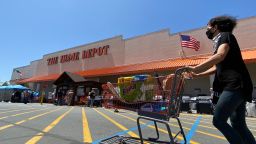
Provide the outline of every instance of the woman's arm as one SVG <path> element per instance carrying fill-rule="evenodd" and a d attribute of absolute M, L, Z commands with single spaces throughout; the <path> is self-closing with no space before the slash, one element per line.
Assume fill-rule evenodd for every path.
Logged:
<path fill-rule="evenodd" d="M 216 69 L 216 65 L 214 65 L 214 66 L 207 70 L 203 72 L 199 73 L 194 73 L 192 74 L 194 78 L 195 77 L 201 77 L 210 75 L 215 73 Z"/>
<path fill-rule="evenodd" d="M 221 44 L 218 49 L 216 54 L 215 54 L 202 63 L 194 67 L 189 67 L 189 69 L 193 72 L 198 73 L 209 71 L 207 70 L 212 68 L 210 67 L 212 67 L 220 62 L 224 60 L 230 48 L 228 43 L 223 43 L 225 44 Z"/>

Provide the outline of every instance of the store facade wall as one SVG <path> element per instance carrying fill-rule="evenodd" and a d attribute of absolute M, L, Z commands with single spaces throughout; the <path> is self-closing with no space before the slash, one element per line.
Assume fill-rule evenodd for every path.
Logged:
<path fill-rule="evenodd" d="M 140 36 L 125 40 L 125 64 L 143 63 L 148 62 L 159 60 L 167 59 L 173 57 L 177 57 L 177 52 L 175 56 L 175 48 L 172 48 L 170 44 L 169 36 L 169 32 L 168 30 L 164 30 L 162 31 L 156 32 L 145 35 Z"/>
<path fill-rule="evenodd" d="M 116 37 L 101 41 L 81 46 L 76 47 L 61 51 L 45 55 L 41 61 L 40 60 L 40 65 L 42 66 L 38 67 L 38 71 L 45 73 L 40 75 L 44 75 L 54 74 L 58 73 L 59 74 L 65 71 L 74 72 L 87 70 L 100 68 L 117 66 L 119 65 L 123 65 L 124 57 L 124 41 L 121 36 L 117 36 L 119 37 Z"/>
<path fill-rule="evenodd" d="M 25 66 L 16 68 L 14 68 L 12 73 L 11 80 L 22 79 L 24 79 L 29 78 L 33 76 L 33 71 L 32 73 L 31 68 L 32 70 L 31 65 L 29 65 Z"/>
<path fill-rule="evenodd" d="M 255 48 L 256 47 L 256 43 L 255 39 L 256 35 L 256 17 L 251 17 L 253 18 L 244 19 L 239 21 L 237 26 L 238 27 L 234 29 L 234 34 L 235 34 L 238 41 L 241 49 Z"/>
<path fill-rule="evenodd" d="M 36 75 L 43 75 L 46 71 L 46 69 L 40 69 L 38 68 L 42 65 L 40 64 L 44 61 L 41 59 L 40 60 L 36 60 L 31 62 L 30 64 L 31 68 L 30 70 L 32 75 L 30 76 L 32 77 Z"/>
<path fill-rule="evenodd" d="M 74 72 L 107 67 L 119 66 L 140 63 L 162 60 L 177 58 L 184 56 L 188 57 L 193 56 L 201 55 L 203 54 L 212 53 L 212 44 L 210 40 L 205 36 L 205 26 L 204 28 L 187 31 L 175 34 L 170 34 L 169 30 L 163 30 L 135 37 L 128 39 L 123 39 L 122 36 L 119 36 L 96 42 L 80 46 L 75 47 L 52 53 L 44 55 L 42 59 L 30 62 L 30 65 L 18 68 L 15 68 L 22 71 L 26 75 L 25 78 L 36 76 L 40 76 L 59 73 L 66 71 Z M 254 39 L 256 36 L 256 32 L 254 31 L 256 28 L 256 16 L 251 18 L 245 19 L 239 21 L 238 25 L 234 31 L 240 45 L 241 49 L 254 48 L 256 47 L 256 42 Z M 196 51 L 192 49 L 186 48 L 182 48 L 180 45 L 180 34 L 190 35 L 200 41 L 200 50 Z M 69 56 L 73 54 L 78 56 L 72 60 L 62 60 L 62 57 Z M 13 72 L 12 80 L 17 77 L 17 73 Z M 87 51 L 91 51 L 91 55 L 87 56 Z M 104 46 L 107 50 L 106 51 L 102 50 Z"/>
<path fill-rule="evenodd" d="M 24 74 L 21 78 L 28 78 L 38 76 L 44 76 L 54 74 L 60 74 L 66 71 L 73 72 L 84 71 L 94 69 L 103 68 L 149 62 L 170 59 L 195 56 L 212 53 L 212 43 L 205 35 L 206 27 L 174 34 L 170 33 L 170 31 L 166 29 L 159 31 L 131 38 L 125 39 L 121 36 L 119 36 L 83 45 L 48 54 L 44 55 L 42 59 L 33 61 L 27 66 L 17 68 L 13 68 L 19 70 Z M 255 39 L 256 35 L 256 17 L 250 17 L 252 18 L 243 19 L 239 21 L 237 26 L 234 31 L 240 45 L 241 49 L 256 48 L 256 43 Z M 193 94 L 193 93 L 201 88 L 201 93 L 208 94 L 211 81 L 212 78 L 208 77 L 188 82 L 188 87 L 185 87 L 185 92 Z M 200 47 L 199 51 L 195 51 L 194 49 L 182 48 L 180 44 L 180 34 L 189 35 L 200 41 Z M 118 77 L 124 75 L 117 75 L 115 76 L 106 76 L 91 78 L 96 81 L 101 82 L 112 81 L 117 80 Z M 255 64 L 248 64 L 248 67 L 253 79 L 254 85 L 256 81 L 255 74 L 256 73 Z M 13 71 L 11 80 L 19 79 L 20 77 L 17 72 Z M 37 89 L 42 86 L 45 82 L 38 83 L 32 83 L 31 85 Z M 166 71 L 161 73 L 167 74 L 170 73 Z M 189 87 L 190 84 L 193 87 Z"/>

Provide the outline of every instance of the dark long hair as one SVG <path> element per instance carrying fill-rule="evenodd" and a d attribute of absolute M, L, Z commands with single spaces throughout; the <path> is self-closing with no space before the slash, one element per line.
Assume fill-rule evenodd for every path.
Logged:
<path fill-rule="evenodd" d="M 217 25 L 218 30 L 220 30 L 222 32 L 232 32 L 235 27 L 237 24 L 237 19 L 235 17 L 229 16 L 223 15 L 225 16 L 218 16 L 213 18 L 209 20 L 208 25 L 213 26 Z"/>

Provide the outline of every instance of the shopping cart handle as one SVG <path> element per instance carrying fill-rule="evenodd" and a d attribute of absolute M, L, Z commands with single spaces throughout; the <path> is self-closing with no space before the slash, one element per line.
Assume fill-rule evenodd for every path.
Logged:
<path fill-rule="evenodd" d="M 180 67 L 182 68 L 178 68 L 175 72 L 175 75 L 180 75 L 185 72 L 189 72 L 189 68 L 187 67 Z"/>

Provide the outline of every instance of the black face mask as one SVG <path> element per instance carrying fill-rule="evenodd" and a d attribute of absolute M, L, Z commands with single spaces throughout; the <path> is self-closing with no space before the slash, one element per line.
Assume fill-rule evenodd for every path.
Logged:
<path fill-rule="evenodd" d="M 209 39 L 213 39 L 214 32 L 211 32 L 211 29 L 210 29 L 206 31 L 206 34 Z"/>

